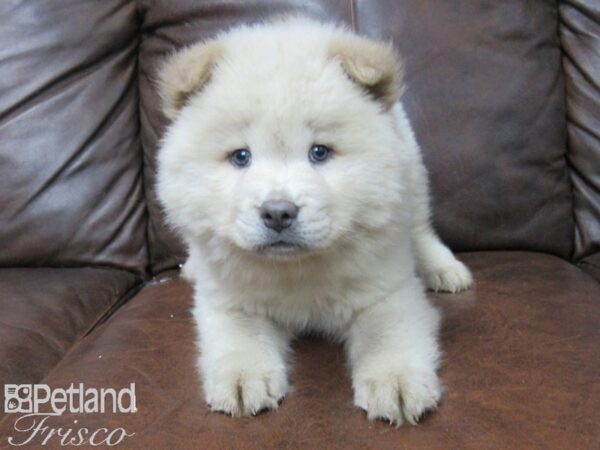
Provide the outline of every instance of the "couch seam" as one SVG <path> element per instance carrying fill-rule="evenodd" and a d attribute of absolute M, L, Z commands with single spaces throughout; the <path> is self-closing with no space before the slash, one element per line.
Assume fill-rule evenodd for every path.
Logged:
<path fill-rule="evenodd" d="M 351 23 L 352 28 L 354 32 L 358 32 L 358 26 L 356 14 L 356 0 L 349 0 L 350 9 Z"/>
<path fill-rule="evenodd" d="M 571 146 L 569 135 L 569 126 L 570 122 L 569 115 L 569 89 L 567 84 L 567 80 L 564 61 L 567 56 L 564 48 L 562 36 L 562 27 L 563 27 L 561 10 L 562 0 L 556 1 L 557 27 L 556 31 L 560 52 L 560 68 L 563 85 L 564 100 L 565 128 L 565 148 L 564 157 L 567 180 L 569 188 L 571 207 L 571 215 L 573 223 L 573 230 L 571 244 L 572 245 L 569 260 L 577 265 L 578 260 L 575 258 L 576 252 L 576 245 L 578 225 L 577 216 L 575 210 L 575 189 L 573 181 L 573 168 L 570 162 Z"/>
<path fill-rule="evenodd" d="M 132 298 L 146 286 L 147 282 L 142 280 L 142 281 L 135 284 L 128 289 L 115 301 L 108 305 L 87 328 L 85 332 L 74 342 L 73 346 L 74 346 L 86 338 L 90 334 L 100 325 L 108 320 L 112 315 Z M 63 356 L 66 356 L 66 352 Z"/>
<path fill-rule="evenodd" d="M 142 108 L 140 84 L 140 65 L 139 61 L 141 42 L 143 16 L 140 10 L 137 0 L 131 0 L 134 4 L 136 13 L 136 35 L 137 43 L 135 57 L 135 77 L 137 96 L 137 138 L 139 146 L 140 168 L 140 182 L 144 204 L 144 239 L 146 250 L 146 265 L 144 269 L 144 278 L 147 279 L 152 276 L 152 254 L 149 236 L 150 222 L 150 216 L 145 178 L 145 171 L 146 167 L 144 146 L 142 140 L 142 129 L 141 118 Z"/>
<path fill-rule="evenodd" d="M 582 259 L 574 265 L 591 277 L 597 282 L 600 284 L 600 278 L 598 278 L 583 267 L 589 266 L 587 267 L 589 267 L 600 270 L 600 264 L 597 264 L 586 260 L 588 258 L 587 257 Z"/>

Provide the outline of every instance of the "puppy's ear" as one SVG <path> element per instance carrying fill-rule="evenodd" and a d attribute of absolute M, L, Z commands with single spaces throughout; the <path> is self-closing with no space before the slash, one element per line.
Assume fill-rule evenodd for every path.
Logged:
<path fill-rule="evenodd" d="M 210 77 L 212 71 L 223 51 L 221 45 L 216 41 L 209 41 L 185 48 L 167 58 L 159 71 L 158 84 L 164 113 L 171 120 L 175 119 L 192 94 L 202 89 Z"/>
<path fill-rule="evenodd" d="M 340 61 L 342 67 L 351 80 L 358 84 L 383 105 L 386 111 L 400 98 L 402 91 L 402 66 L 391 44 L 372 41 L 358 36 L 348 34 L 333 39 L 329 46 L 329 56 Z"/>

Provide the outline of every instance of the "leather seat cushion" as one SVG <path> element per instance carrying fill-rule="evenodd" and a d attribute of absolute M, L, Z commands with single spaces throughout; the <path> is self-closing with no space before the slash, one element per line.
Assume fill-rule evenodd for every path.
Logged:
<path fill-rule="evenodd" d="M 0 271 L 0 387 L 7 383 L 22 384 L 39 382 L 61 359 L 77 340 L 81 338 L 105 312 L 137 283 L 137 278 L 130 273 L 109 269 L 81 268 L 7 268 Z M 0 396 L 3 404 L 3 389 Z"/>
<path fill-rule="evenodd" d="M 123 427 L 136 435 L 127 440 L 127 448 L 426 448 L 520 448 L 526 447 L 590 448 L 597 443 L 597 412 L 600 407 L 600 349 L 599 310 L 600 286 L 589 275 L 557 257 L 527 252 L 480 252 L 460 256 L 474 271 L 477 284 L 473 290 L 458 295 L 430 294 L 445 314 L 442 336 L 445 359 L 441 375 L 447 390 L 441 409 L 425 418 L 418 427 L 405 426 L 397 429 L 385 423 L 367 421 L 363 412 L 353 407 L 351 387 L 341 347 L 315 339 L 298 341 L 291 376 L 294 389 L 284 400 L 279 410 L 252 418 L 236 419 L 209 412 L 202 399 L 200 382 L 195 370 L 195 332 L 191 316 L 192 288 L 175 273 L 165 275 L 163 282 L 150 284 L 72 350 L 43 381 L 54 387 L 81 381 L 91 386 L 120 388 L 136 382 L 138 413 L 116 414 L 63 415 L 52 419 L 51 426 L 72 426 L 73 420 L 90 429 Z M 14 417 L 7 417 L 0 425 L 0 435 L 11 435 Z"/>

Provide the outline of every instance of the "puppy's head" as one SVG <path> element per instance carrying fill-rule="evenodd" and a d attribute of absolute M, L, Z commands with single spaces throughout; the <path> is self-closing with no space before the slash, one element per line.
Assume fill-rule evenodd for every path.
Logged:
<path fill-rule="evenodd" d="M 187 239 L 272 257 L 291 258 L 327 250 L 351 241 L 359 235 L 390 225 L 401 199 L 402 181 L 400 176 L 401 154 L 398 150 L 391 108 L 400 94 L 399 66 L 391 46 L 367 40 L 342 29 L 301 19 L 293 19 L 267 25 L 237 28 L 212 40 L 184 49 L 167 60 L 160 74 L 160 88 L 166 114 L 172 121 L 159 153 L 158 193 L 170 221 Z"/>

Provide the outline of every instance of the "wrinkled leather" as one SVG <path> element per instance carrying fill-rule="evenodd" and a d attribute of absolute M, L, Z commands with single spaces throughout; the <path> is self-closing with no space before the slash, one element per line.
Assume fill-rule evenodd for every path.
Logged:
<path fill-rule="evenodd" d="M 155 82 L 159 65 L 169 53 L 188 44 L 211 37 L 229 27 L 245 22 L 256 22 L 274 15 L 302 11 L 317 17 L 345 22 L 351 22 L 351 4 L 345 0 L 313 0 L 302 2 L 283 0 L 272 2 L 250 2 L 239 0 L 224 2 L 199 2 L 191 0 L 185 0 L 174 3 L 166 0 L 139 0 L 139 6 L 142 23 L 142 36 L 139 55 L 139 71 L 141 138 L 144 151 L 144 176 L 149 215 L 148 238 L 150 243 L 151 263 L 155 272 L 171 268 L 182 262 L 185 257 L 185 249 L 176 236 L 166 228 L 162 210 L 156 198 L 155 181 L 157 144 L 168 122 L 160 110 L 160 103 Z"/>
<path fill-rule="evenodd" d="M 138 136 L 138 103 L 136 77 L 137 24 L 134 3 L 123 0 L 62 0 L 58 2 L 46 0 L 2 0 L 0 4 L 0 232 L 0 266 L 57 266 L 106 265 L 124 268 L 140 274 L 146 270 L 145 215 L 141 173 L 142 159 Z"/>
<path fill-rule="evenodd" d="M 365 414 L 353 407 L 351 387 L 341 347 L 318 340 L 301 340 L 296 344 L 291 373 L 294 388 L 277 411 L 251 418 L 235 419 L 208 411 L 203 401 L 196 369 L 195 331 L 191 314 L 192 288 L 172 274 L 148 286 L 75 347 L 43 381 L 53 386 L 67 386 L 76 379 L 92 386 L 124 387 L 135 381 L 138 409 L 137 414 L 65 415 L 51 420 L 55 426 L 72 426 L 73 419 L 89 429 L 122 427 L 135 434 L 123 448 L 138 449 L 204 448 L 208 449 L 321 448 L 357 449 L 404 448 L 550 448 L 563 449 L 596 448 L 598 444 L 598 411 L 600 407 L 600 332 L 599 283 L 574 266 L 553 256 L 522 252 L 483 252 L 460 255 L 473 270 L 477 284 L 474 290 L 455 295 L 430 295 L 445 314 L 441 341 L 445 356 L 441 375 L 447 391 L 439 411 L 427 416 L 418 427 L 405 426 L 397 429 L 385 423 L 366 421 Z M 11 415 L 0 424 L 0 435 L 9 436 L 15 418 Z"/>
<path fill-rule="evenodd" d="M 563 66 L 566 82 L 569 149 L 568 158 L 571 168 L 570 174 L 573 187 L 574 213 L 576 223 L 574 249 L 574 258 L 580 262 L 581 267 L 593 274 L 600 280 L 600 52 L 599 48 L 600 36 L 600 3 L 595 0 L 573 0 L 560 2 L 560 37 L 564 53 Z"/>
<path fill-rule="evenodd" d="M 138 282 L 132 273 L 108 269 L 80 268 L 5 268 L 0 270 L 0 406 L 4 404 L 4 383 L 21 384 L 39 382 L 61 359 L 72 345 L 81 338 L 112 305 Z M 0 414 L 4 412 L 3 405 Z"/>

